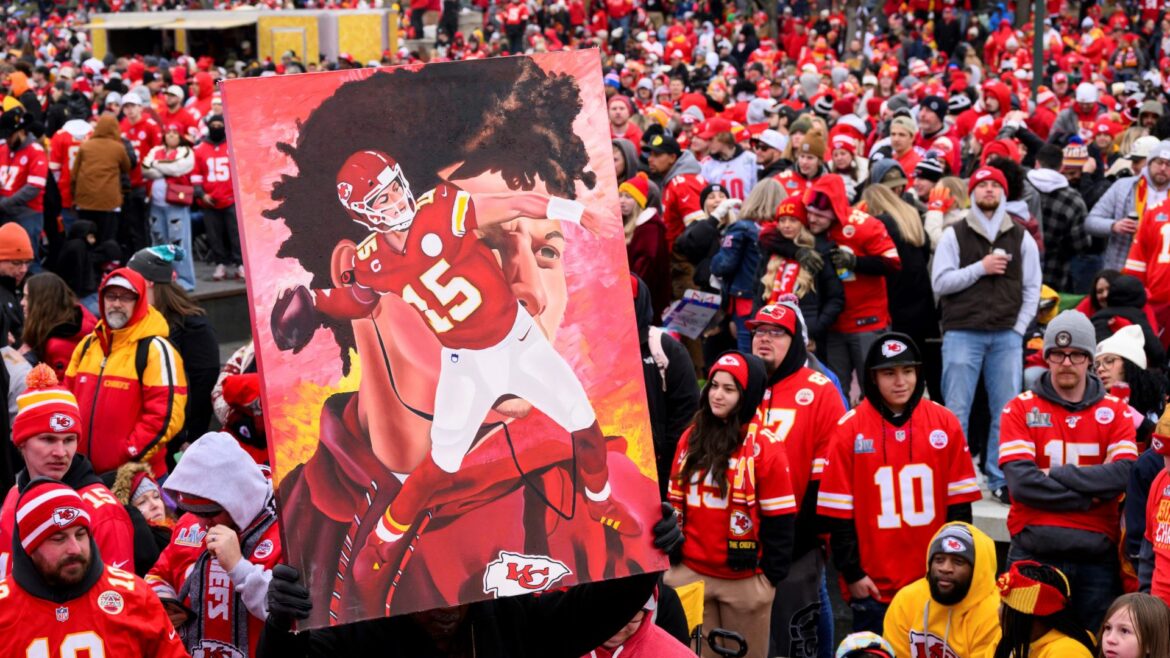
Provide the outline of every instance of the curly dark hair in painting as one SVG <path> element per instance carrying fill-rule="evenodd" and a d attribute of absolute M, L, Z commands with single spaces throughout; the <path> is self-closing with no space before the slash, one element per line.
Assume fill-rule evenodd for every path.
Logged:
<path fill-rule="evenodd" d="M 440 182 L 439 171 L 459 163 L 451 178 L 454 182 L 488 172 L 499 173 L 511 190 L 533 190 L 539 177 L 551 194 L 574 199 L 578 179 L 591 189 L 596 185 L 596 173 L 587 170 L 588 156 L 583 142 L 573 131 L 573 124 L 582 107 L 578 85 L 570 75 L 547 73 L 528 57 L 494 58 L 457 66 L 445 64 L 375 73 L 367 79 L 343 84 L 299 125 L 297 144 L 278 143 L 276 147 L 296 163 L 297 175 L 283 175 L 273 188 L 271 198 L 279 204 L 263 213 L 267 219 L 284 220 L 291 233 L 276 255 L 296 259 L 313 277 L 310 288 L 332 287 L 330 273 L 331 247 L 344 238 L 360 242 L 369 230 L 350 220 L 337 199 L 336 174 L 347 157 L 357 150 L 380 150 L 397 159 L 416 194 L 430 189 Z M 345 372 L 350 371 L 349 350 L 355 344 L 347 321 L 324 320 L 338 343 Z"/>

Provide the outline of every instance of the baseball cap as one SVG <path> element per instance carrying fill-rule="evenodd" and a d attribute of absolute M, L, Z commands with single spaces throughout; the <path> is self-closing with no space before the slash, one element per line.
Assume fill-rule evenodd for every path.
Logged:
<path fill-rule="evenodd" d="M 141 106 L 142 102 L 141 98 L 136 94 L 132 93 L 128 93 L 122 97 L 121 102 L 121 106 L 132 105 Z"/>
<path fill-rule="evenodd" d="M 871 359 L 867 359 L 866 365 L 868 370 L 874 370 L 908 365 L 913 366 L 922 365 L 918 347 L 908 335 L 894 332 L 889 332 L 878 337 L 876 342 L 870 353 Z"/>
<path fill-rule="evenodd" d="M 646 147 L 651 153 L 662 153 L 676 155 L 681 155 L 681 150 L 679 144 L 672 136 L 666 135 L 655 135 L 649 142 Z"/>
<path fill-rule="evenodd" d="M 1153 148 L 1149 154 L 1148 159 L 1152 160 L 1159 159 L 1170 161 L 1170 140 L 1162 140 L 1157 146 Z"/>
<path fill-rule="evenodd" d="M 121 275 L 117 275 L 109 278 L 102 287 L 103 291 L 108 288 L 113 287 L 117 287 L 132 291 L 136 294 L 140 291 L 125 277 Z"/>
<path fill-rule="evenodd" d="M 178 85 L 173 84 L 165 89 L 165 94 L 172 95 L 177 97 L 182 100 L 186 96 L 184 91 L 182 87 Z"/>
<path fill-rule="evenodd" d="M 728 132 L 732 129 L 732 125 L 729 120 L 719 117 L 713 117 L 700 125 L 696 135 L 702 139 L 709 140 L 719 133 Z"/>
<path fill-rule="evenodd" d="M 5 112 L 0 116 L 0 139 L 6 139 L 15 131 L 23 128 L 28 122 L 28 118 L 25 111 L 20 107 L 16 107 Z"/>
<path fill-rule="evenodd" d="M 122 105 L 122 95 L 118 92 L 111 92 L 106 96 L 105 101 L 105 105 Z"/>
<path fill-rule="evenodd" d="M 1087 82 L 1082 82 L 1077 87 L 1075 93 L 1075 101 L 1078 103 L 1096 103 L 1099 98 L 1099 91 L 1094 84 Z"/>
<path fill-rule="evenodd" d="M 775 325 L 785 329 L 790 336 L 796 336 L 796 316 L 794 311 L 782 305 L 776 304 L 763 305 L 753 318 L 745 323 L 746 328 L 753 331 L 758 327 L 765 324 Z"/>
<path fill-rule="evenodd" d="M 783 151 L 787 143 L 787 137 L 773 129 L 766 129 L 753 139 L 771 148 L 781 151 Z"/>

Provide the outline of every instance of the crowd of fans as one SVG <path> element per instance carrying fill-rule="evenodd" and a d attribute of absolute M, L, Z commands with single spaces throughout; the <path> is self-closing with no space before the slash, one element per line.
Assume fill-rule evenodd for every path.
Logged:
<path fill-rule="evenodd" d="M 0 428 L 11 434 L 0 453 L 0 578 L 0 655 L 357 655 L 383 646 L 402 655 L 685 656 L 688 633 L 673 589 L 704 581 L 703 628 L 738 632 L 752 656 L 831 656 L 837 644 L 828 589 L 838 589 L 851 610 L 851 631 L 836 656 L 1090 656 L 1170 658 L 1170 411 L 1166 410 L 1170 289 L 1170 5 L 1154 0 L 1132 3 L 1048 2 L 1040 36 L 1014 6 L 892 1 L 863 7 L 781 2 L 774 19 L 747 2 L 638 0 L 474 3 L 483 26 L 466 35 L 458 30 L 459 3 L 418 1 L 403 7 L 408 35 L 422 39 L 425 12 L 441 11 L 434 42 L 384 53 L 379 65 L 585 48 L 599 48 L 663 506 L 652 532 L 673 566 L 661 579 L 649 576 L 300 634 L 288 630 L 312 608 L 302 578 L 283 561 L 252 345 L 242 347 L 221 367 L 216 334 L 195 300 L 197 257 L 214 265 L 211 279 L 244 278 L 218 80 L 360 66 L 355 60 L 256 59 L 244 43 L 227 58 L 119 54 L 96 60 L 82 25 L 88 12 L 173 8 L 174 3 L 51 3 L 9 8 L 0 71 L 0 383 L 9 394 Z M 691 290 L 719 296 L 720 308 L 695 338 L 669 322 Z M 1007 506 L 1007 555 L 974 523 L 973 502 Z M 101 614 L 128 619 L 115 628 Z"/>

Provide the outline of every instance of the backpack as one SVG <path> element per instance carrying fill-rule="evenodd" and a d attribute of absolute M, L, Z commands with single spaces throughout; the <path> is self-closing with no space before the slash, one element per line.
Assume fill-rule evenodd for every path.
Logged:
<path fill-rule="evenodd" d="M 151 336 L 138 340 L 136 345 L 135 366 L 138 381 L 141 386 L 144 374 L 148 362 L 150 345 L 157 336 Z M 78 358 L 79 363 L 83 358 L 95 338 L 92 334 L 87 337 L 80 354 Z"/>

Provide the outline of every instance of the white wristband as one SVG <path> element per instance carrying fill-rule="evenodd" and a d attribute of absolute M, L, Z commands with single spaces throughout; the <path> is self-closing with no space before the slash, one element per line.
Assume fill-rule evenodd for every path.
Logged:
<path fill-rule="evenodd" d="M 546 217 L 549 219 L 568 221 L 576 224 L 580 224 L 585 208 L 584 205 L 576 201 L 555 196 L 550 196 L 548 202 L 546 210 Z"/>

